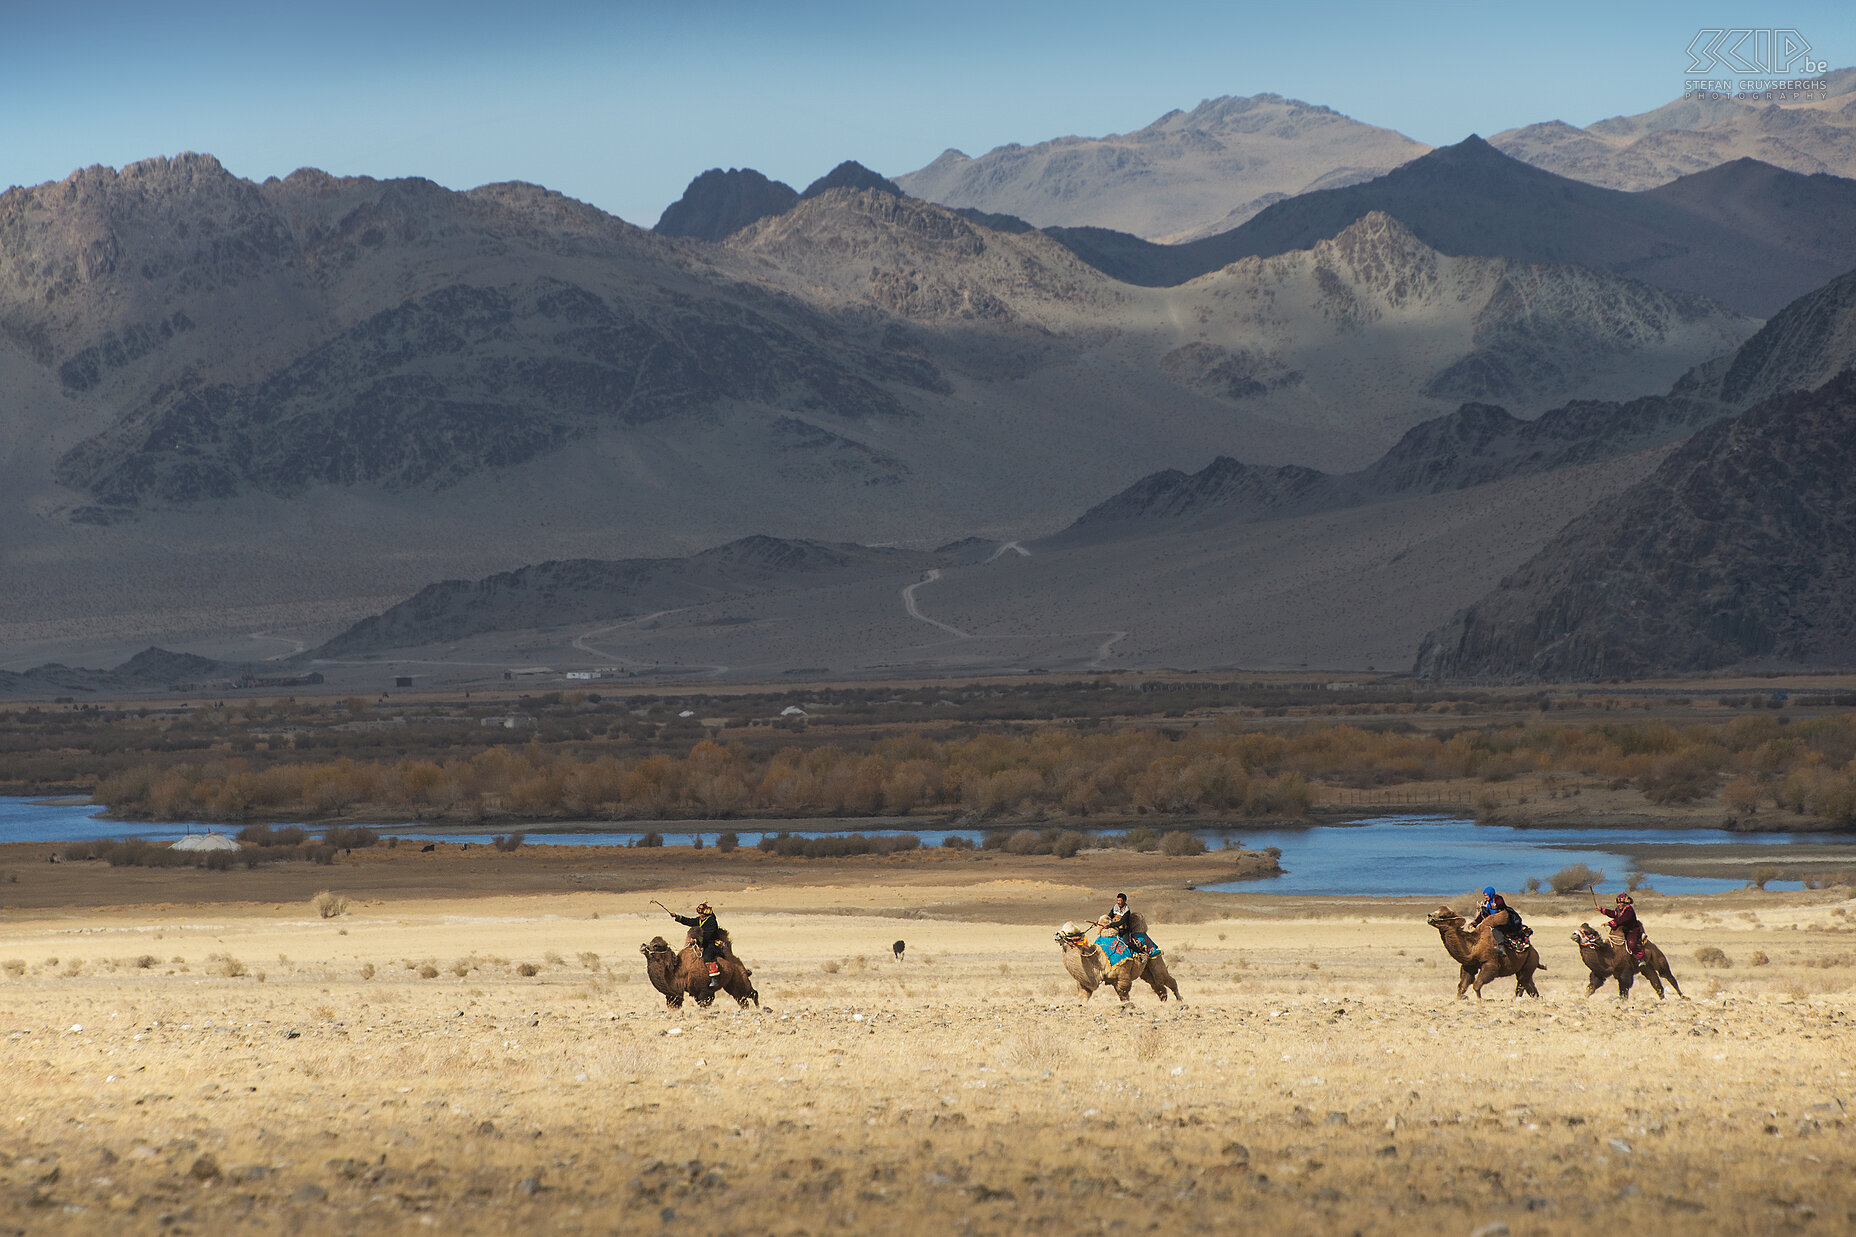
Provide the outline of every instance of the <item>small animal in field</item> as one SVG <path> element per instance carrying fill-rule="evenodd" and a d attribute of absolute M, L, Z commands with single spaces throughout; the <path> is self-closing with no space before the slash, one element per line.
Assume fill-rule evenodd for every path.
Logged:
<path fill-rule="evenodd" d="M 903 960 L 906 944 L 903 940 L 896 940 L 892 946 L 892 950 L 894 959 L 899 962 Z"/>
<path fill-rule="evenodd" d="M 428 843 L 421 848 L 421 853 L 431 853 L 436 851 L 436 843 Z"/>

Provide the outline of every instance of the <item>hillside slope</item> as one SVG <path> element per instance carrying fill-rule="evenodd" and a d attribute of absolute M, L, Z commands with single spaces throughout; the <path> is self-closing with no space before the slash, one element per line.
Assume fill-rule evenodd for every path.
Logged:
<path fill-rule="evenodd" d="M 1848 482 L 1856 463 L 1856 371 L 1848 371 L 1817 390 L 1778 396 L 1742 416 L 1704 429 L 1672 455 L 1648 478 L 1576 520 L 1488 596 L 1426 639 L 1417 659 L 1418 672 L 1445 679 L 1586 679 L 1713 670 L 1736 665 L 1849 666 L 1856 657 L 1856 490 Z"/>

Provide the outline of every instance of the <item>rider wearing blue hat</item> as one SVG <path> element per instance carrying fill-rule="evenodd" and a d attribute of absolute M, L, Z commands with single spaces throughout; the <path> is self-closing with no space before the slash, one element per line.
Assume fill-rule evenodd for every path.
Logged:
<path fill-rule="evenodd" d="M 1495 939 L 1498 951 L 1505 947 L 1519 953 L 1523 947 L 1521 935 L 1523 927 L 1519 912 L 1508 906 L 1492 885 L 1482 889 L 1483 899 L 1477 915 L 1470 923 L 1472 930 L 1487 920 L 1495 932 Z"/>

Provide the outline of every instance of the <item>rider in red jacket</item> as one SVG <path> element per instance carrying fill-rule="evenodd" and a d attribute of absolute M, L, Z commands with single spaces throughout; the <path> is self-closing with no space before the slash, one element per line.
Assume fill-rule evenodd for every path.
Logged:
<path fill-rule="evenodd" d="M 1621 932 L 1635 959 L 1641 963 L 1643 959 L 1643 943 L 1644 928 L 1634 909 L 1633 901 L 1629 893 L 1621 892 L 1616 896 L 1614 910 L 1598 909 L 1607 918 L 1611 927 Z"/>

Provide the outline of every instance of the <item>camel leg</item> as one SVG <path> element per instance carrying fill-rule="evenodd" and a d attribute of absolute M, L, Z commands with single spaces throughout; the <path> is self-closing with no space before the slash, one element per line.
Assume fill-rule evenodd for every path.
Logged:
<path fill-rule="evenodd" d="M 1588 1000 L 1602 985 L 1606 977 L 1603 973 L 1593 972 L 1589 977 L 1585 996 Z"/>
<path fill-rule="evenodd" d="M 1489 981 L 1499 976 L 1499 968 L 1493 963 L 1485 963 L 1474 979 L 1473 984 L 1475 994 L 1478 1000 L 1482 999 L 1482 988 Z"/>
<path fill-rule="evenodd" d="M 1458 999 L 1466 999 L 1466 993 L 1476 974 L 1465 964 L 1460 972 L 1457 994 Z"/>
<path fill-rule="evenodd" d="M 1666 994 L 1660 979 L 1653 968 L 1646 962 L 1639 970 L 1639 974 L 1649 981 L 1660 1000 L 1666 999 Z"/>
<path fill-rule="evenodd" d="M 1685 995 L 1681 991 L 1680 987 L 1672 973 L 1665 964 L 1661 972 L 1663 977 L 1668 980 L 1669 984 L 1673 988 L 1680 999 L 1686 1000 Z"/>

